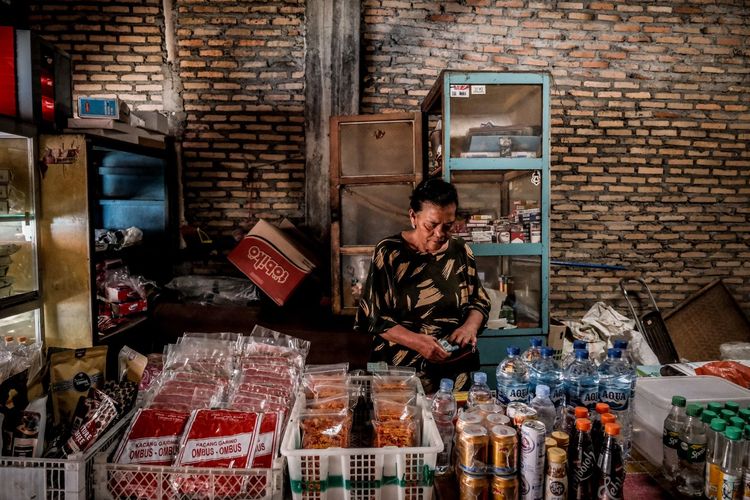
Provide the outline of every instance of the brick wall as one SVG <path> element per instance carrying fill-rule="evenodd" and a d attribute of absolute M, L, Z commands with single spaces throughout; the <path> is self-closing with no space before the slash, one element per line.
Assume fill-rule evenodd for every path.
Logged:
<path fill-rule="evenodd" d="M 628 273 L 553 267 L 551 279 L 551 310 L 560 317 L 577 317 L 597 299 L 620 300 L 616 284 L 621 276 L 645 276 L 663 308 L 670 308 L 712 280 L 722 277 L 750 314 L 750 187 L 748 183 L 750 124 L 750 53 L 748 49 L 750 17 L 742 1 L 683 1 L 555 2 L 466 0 L 458 2 L 419 2 L 365 0 L 364 24 L 365 66 L 363 113 L 417 108 L 441 69 L 548 71 L 553 75 L 552 98 L 552 259 L 625 265 Z"/>
<path fill-rule="evenodd" d="M 621 276 L 645 275 L 663 308 L 669 308 L 715 278 L 722 277 L 750 314 L 750 188 L 748 181 L 750 123 L 748 79 L 750 19 L 742 0 L 553 2 L 468 0 L 450 2 L 363 0 L 363 113 L 416 109 L 442 68 L 549 71 L 554 76 L 552 109 L 553 259 L 625 265 L 629 272 L 605 272 L 553 267 L 552 310 L 576 317 L 596 299 L 619 299 L 615 285 Z M 184 139 L 186 216 L 216 237 L 244 231 L 257 217 L 302 219 L 304 186 L 304 2 L 176 0 L 177 69 L 186 115 Z M 143 108 L 159 109 L 164 71 L 161 0 L 76 2 L 59 0 L 34 4 L 32 22 L 74 55 L 76 92 L 99 95 L 114 94 Z"/>

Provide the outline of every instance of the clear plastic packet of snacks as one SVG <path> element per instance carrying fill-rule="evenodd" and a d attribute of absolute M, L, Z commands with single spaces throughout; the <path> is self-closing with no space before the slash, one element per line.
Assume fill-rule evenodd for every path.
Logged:
<path fill-rule="evenodd" d="M 304 374 L 329 375 L 347 375 L 349 369 L 349 365 L 348 361 L 343 363 L 330 364 L 314 365 L 308 365 L 305 367 Z"/>
<path fill-rule="evenodd" d="M 347 410 L 337 412 L 326 410 L 308 410 L 301 411 L 299 418 L 299 423 L 302 435 L 302 439 L 301 448 L 308 449 L 345 448 L 349 447 L 352 420 L 350 412 Z"/>
<path fill-rule="evenodd" d="M 418 376 L 414 375 L 403 376 L 374 374 L 371 388 L 373 395 L 381 392 L 404 391 L 408 390 L 416 393 L 419 382 Z"/>
<path fill-rule="evenodd" d="M 419 425 L 417 421 L 412 419 L 406 419 L 402 420 L 387 420 L 383 421 L 373 420 L 373 430 L 374 434 L 373 443 L 374 447 L 380 448 L 389 446 L 402 447 L 414 447 L 419 446 Z"/>

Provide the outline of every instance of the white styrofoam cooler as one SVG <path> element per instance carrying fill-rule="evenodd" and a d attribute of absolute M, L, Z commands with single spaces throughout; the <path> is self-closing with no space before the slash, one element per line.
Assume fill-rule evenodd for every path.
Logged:
<path fill-rule="evenodd" d="M 711 402 L 735 401 L 742 407 L 750 407 L 750 391 L 722 378 L 711 376 L 677 376 L 675 377 L 652 377 L 638 378 L 634 406 L 633 431 L 633 445 L 651 462 L 658 465 L 662 460 L 662 435 L 663 423 L 671 408 L 672 396 L 679 395 L 685 397 L 688 404 L 695 403 L 705 405 Z"/>

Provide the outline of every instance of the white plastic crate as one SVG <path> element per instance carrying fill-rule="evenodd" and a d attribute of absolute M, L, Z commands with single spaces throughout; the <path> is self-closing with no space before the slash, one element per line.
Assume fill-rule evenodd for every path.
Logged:
<path fill-rule="evenodd" d="M 108 500 L 138 498 L 148 498 L 156 500 L 181 500 L 186 498 L 205 500 L 281 500 L 283 496 L 283 480 L 284 458 L 277 458 L 272 469 L 236 469 L 214 468 L 176 467 L 139 465 L 126 465 L 107 462 L 107 457 L 114 450 L 113 446 L 108 452 L 100 453 L 96 458 L 94 469 L 95 494 L 97 500 Z M 180 491 L 182 485 L 197 479 L 202 483 L 197 492 L 187 493 Z M 136 489 L 149 492 L 145 496 L 135 496 L 131 493 Z"/>
<path fill-rule="evenodd" d="M 61 500 L 91 500 L 95 498 L 92 479 L 94 472 L 94 460 L 97 453 L 117 442 L 126 429 L 134 413 L 133 410 L 118 422 L 85 453 L 72 455 L 66 459 L 30 458 L 0 457 L 0 499 L 14 500 L 19 499 Z"/>
<path fill-rule="evenodd" d="M 299 397 L 282 439 L 281 452 L 288 460 L 291 489 L 294 500 L 428 500 L 432 498 L 435 467 L 438 453 L 443 450 L 443 443 L 420 386 L 418 403 L 422 408 L 422 446 L 407 448 L 358 448 L 300 449 L 301 437 L 298 416 L 304 405 L 304 397 Z M 352 377 L 352 383 L 362 386 L 368 396 L 372 377 Z M 370 416 L 355 410 L 354 421 L 355 427 L 358 420 Z"/>

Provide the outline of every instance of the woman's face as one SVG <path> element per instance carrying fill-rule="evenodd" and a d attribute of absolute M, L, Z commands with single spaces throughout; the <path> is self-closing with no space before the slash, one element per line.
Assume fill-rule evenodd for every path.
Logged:
<path fill-rule="evenodd" d="M 416 243 L 425 251 L 432 253 L 439 251 L 449 239 L 456 216 L 456 205 L 452 204 L 442 207 L 429 202 L 423 202 L 420 211 L 415 213 L 410 211 L 412 222 L 415 226 L 415 231 Z"/>

